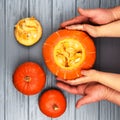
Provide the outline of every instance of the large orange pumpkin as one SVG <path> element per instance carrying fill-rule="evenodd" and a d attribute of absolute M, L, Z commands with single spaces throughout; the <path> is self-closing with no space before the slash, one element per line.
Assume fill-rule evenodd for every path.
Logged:
<path fill-rule="evenodd" d="M 17 90 L 26 95 L 33 95 L 41 91 L 45 84 L 46 78 L 45 74 L 43 70 L 37 63 L 31 62 L 26 62 L 17 67 L 13 75 L 13 83 Z"/>
<path fill-rule="evenodd" d="M 95 61 L 96 55 L 96 51 L 94 43 L 92 40 L 85 32 L 72 30 L 68 30 L 62 29 L 64 30 L 60 30 L 54 33 L 48 37 L 43 46 L 43 56 L 46 64 L 49 70 L 55 75 L 63 79 L 74 79 L 81 76 L 81 70 L 84 69 L 88 69 L 92 67 Z"/>

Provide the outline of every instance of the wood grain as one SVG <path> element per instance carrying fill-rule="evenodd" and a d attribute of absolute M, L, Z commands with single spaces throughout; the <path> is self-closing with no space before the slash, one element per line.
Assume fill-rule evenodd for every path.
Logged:
<path fill-rule="evenodd" d="M 5 55 L 4 57 L 5 53 L 5 48 L 4 50 L 5 44 L 5 34 L 4 36 L 5 30 L 5 26 L 4 28 L 5 21 L 5 17 L 4 13 L 5 15 L 4 0 L 1 0 L 0 3 L 1 18 L 0 21 L 0 28 L 2 28 L 0 31 L 0 42 L 1 40 L 0 49 L 0 57 L 1 55 L 0 61 L 1 65 L 0 70 L 0 87 L 1 85 L 0 90 L 0 120 L 4 120 L 5 116 L 5 107 L 4 109 L 5 104 L 4 99 L 5 101 L 5 81 L 4 83 L 5 79 Z"/>
<path fill-rule="evenodd" d="M 28 11 L 28 9 L 26 9 L 26 5 L 28 4 L 28 1 L 20 0 L 13 0 L 11 3 L 11 0 L 7 0 L 5 6 L 6 10 L 6 14 L 5 19 L 6 17 L 6 24 L 3 26 L 6 28 L 5 35 L 5 42 L 6 40 L 5 49 L 5 86 L 5 120 L 14 120 L 19 119 L 24 120 L 28 120 L 28 97 L 23 95 L 16 90 L 13 85 L 12 80 L 12 76 L 15 69 L 19 64 L 23 63 L 23 62 L 28 60 L 28 49 L 24 47 L 17 43 L 14 37 L 14 26 L 18 20 L 24 17 L 27 17 Z"/>
<path fill-rule="evenodd" d="M 100 61 L 100 70 L 110 72 L 120 73 L 120 59 L 119 52 L 118 52 L 120 49 L 120 38 L 100 38 L 100 53 L 99 57 Z M 120 118 L 120 114 L 118 114 L 120 110 L 120 107 L 117 106 L 111 103 L 106 101 L 102 101 L 101 103 L 100 101 L 100 110 L 99 117 L 100 115 L 100 120 L 107 120 L 105 119 L 110 120 L 118 120 Z M 106 0 L 101 0 L 101 2 L 100 7 L 105 8 L 113 7 L 117 5 L 120 5 L 120 1 L 116 0 L 116 1 L 109 0 L 105 1 Z"/>

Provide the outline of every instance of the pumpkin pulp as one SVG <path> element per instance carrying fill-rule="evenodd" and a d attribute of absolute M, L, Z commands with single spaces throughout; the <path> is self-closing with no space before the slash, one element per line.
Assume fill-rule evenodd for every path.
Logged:
<path fill-rule="evenodd" d="M 20 20 L 15 26 L 15 35 L 18 42 L 24 45 L 29 46 L 35 44 L 40 38 L 42 34 L 42 28 L 40 23 L 33 17 L 29 18 L 25 18 Z"/>
<path fill-rule="evenodd" d="M 60 40 L 62 41 L 58 42 L 54 49 L 54 57 L 56 64 L 62 68 L 67 69 L 72 69 L 77 67 L 84 61 L 85 57 L 85 50 L 83 46 L 82 46 L 80 42 L 74 39 L 63 39 L 65 40 Z"/>

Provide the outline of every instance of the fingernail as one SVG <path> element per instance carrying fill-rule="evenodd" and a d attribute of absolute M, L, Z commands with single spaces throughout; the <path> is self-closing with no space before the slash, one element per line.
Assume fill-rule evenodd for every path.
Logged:
<path fill-rule="evenodd" d="M 57 80 L 61 79 L 57 77 L 56 77 Z"/>
<path fill-rule="evenodd" d="M 77 105 L 76 106 L 77 109 L 81 107 Z"/>
<path fill-rule="evenodd" d="M 61 78 L 57 77 L 56 76 L 56 80 L 63 80 Z"/>
<path fill-rule="evenodd" d="M 82 70 L 81 73 L 82 75 L 86 75 L 86 70 Z"/>
<path fill-rule="evenodd" d="M 71 27 L 69 26 L 64 27 L 67 29 L 71 29 Z"/>

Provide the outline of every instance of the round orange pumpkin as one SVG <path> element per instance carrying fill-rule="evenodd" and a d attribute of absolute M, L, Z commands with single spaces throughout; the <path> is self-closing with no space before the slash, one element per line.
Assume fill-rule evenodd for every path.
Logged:
<path fill-rule="evenodd" d="M 44 113 L 46 116 L 54 118 L 61 116 L 65 111 L 66 109 L 66 99 L 62 92 L 58 91 L 60 90 L 54 89 L 50 89 L 46 91 L 41 95 L 41 96 L 39 100 L 39 107 L 42 113 Z"/>
<path fill-rule="evenodd" d="M 46 78 L 45 74 L 43 70 L 37 63 L 31 62 L 26 62 L 17 67 L 13 75 L 13 83 L 17 90 L 26 95 L 33 95 L 41 91 L 45 84 Z"/>
<path fill-rule="evenodd" d="M 92 67 L 95 61 L 96 55 L 96 51 L 95 46 L 93 41 L 86 33 L 81 31 L 70 30 L 62 29 L 64 30 L 60 30 L 54 33 L 48 37 L 43 46 L 43 56 L 46 64 L 49 70 L 55 75 L 63 79 L 68 79 L 66 80 L 74 79 L 81 76 L 81 70 L 84 69 L 88 69 Z"/>

